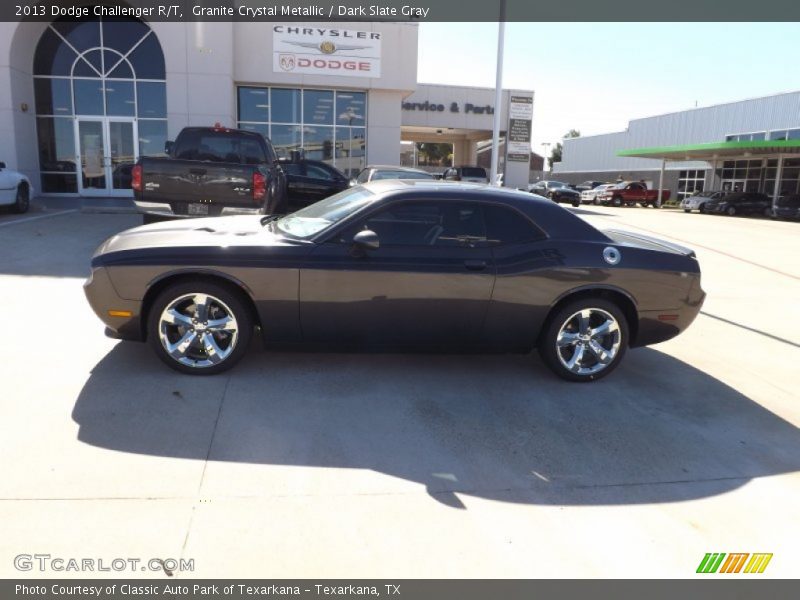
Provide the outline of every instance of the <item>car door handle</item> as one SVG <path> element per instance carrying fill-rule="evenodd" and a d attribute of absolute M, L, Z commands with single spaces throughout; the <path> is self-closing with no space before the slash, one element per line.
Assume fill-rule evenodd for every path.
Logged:
<path fill-rule="evenodd" d="M 487 262 L 484 260 L 466 260 L 464 264 L 467 270 L 474 271 L 479 271 L 484 270 L 487 266 Z"/>

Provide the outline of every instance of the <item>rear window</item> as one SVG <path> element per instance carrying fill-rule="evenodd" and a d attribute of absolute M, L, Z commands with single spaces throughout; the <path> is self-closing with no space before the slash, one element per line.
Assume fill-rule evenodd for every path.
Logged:
<path fill-rule="evenodd" d="M 475 177 L 486 178 L 487 176 L 485 168 L 471 167 L 465 167 L 461 169 L 462 177 Z"/>
<path fill-rule="evenodd" d="M 399 179 L 433 179 L 434 177 L 430 174 L 422 172 L 417 172 L 394 170 L 376 170 L 373 175 L 372 180 Z"/>
<path fill-rule="evenodd" d="M 175 152 L 176 159 L 216 162 L 237 163 L 255 165 L 267 162 L 267 158 L 261 145 L 256 138 L 231 132 L 201 131 L 191 131 L 180 134 Z"/>

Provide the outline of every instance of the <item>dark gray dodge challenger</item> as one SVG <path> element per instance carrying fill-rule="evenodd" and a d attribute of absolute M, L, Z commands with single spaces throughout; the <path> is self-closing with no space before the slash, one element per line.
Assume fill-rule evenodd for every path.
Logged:
<path fill-rule="evenodd" d="M 114 338 L 149 342 L 164 363 L 184 373 L 211 374 L 231 368 L 246 352 L 255 330 L 269 346 L 305 344 L 397 349 L 452 348 L 526 353 L 537 347 L 545 363 L 558 375 L 572 381 L 590 381 L 609 374 L 621 361 L 627 348 L 658 343 L 672 338 L 691 324 L 705 299 L 694 251 L 663 241 L 619 231 L 600 231 L 557 204 L 531 194 L 478 185 L 406 180 L 377 182 L 354 187 L 287 216 L 240 216 L 166 222 L 134 228 L 111 237 L 97 249 L 85 289 L 88 301 Z"/>

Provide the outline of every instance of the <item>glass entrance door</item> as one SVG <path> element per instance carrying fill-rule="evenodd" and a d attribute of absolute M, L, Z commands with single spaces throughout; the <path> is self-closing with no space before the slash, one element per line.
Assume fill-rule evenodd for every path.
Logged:
<path fill-rule="evenodd" d="M 79 168 L 78 184 L 80 193 L 87 196 L 132 196 L 131 183 L 131 170 L 138 156 L 136 140 L 136 122 L 132 119 L 124 119 L 96 117 L 77 117 L 76 122 L 76 144 Z"/>

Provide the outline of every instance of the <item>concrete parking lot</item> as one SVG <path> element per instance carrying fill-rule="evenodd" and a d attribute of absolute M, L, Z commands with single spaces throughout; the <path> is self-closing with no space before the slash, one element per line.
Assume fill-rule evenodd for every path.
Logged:
<path fill-rule="evenodd" d="M 800 530 L 796 501 L 800 496 L 800 396 L 796 377 L 800 359 L 800 224 L 691 214 L 668 210 L 583 207 L 577 212 L 597 226 L 631 229 L 673 240 L 698 250 L 708 299 L 693 328 L 671 342 L 630 352 L 613 376 L 588 386 L 565 383 L 552 376 L 535 356 L 352 354 L 253 351 L 228 375 L 200 378 L 179 375 L 165 368 L 145 345 L 111 341 L 85 301 L 81 288 L 92 251 L 107 235 L 139 223 L 136 215 L 48 211 L 22 216 L 0 215 L 0 314 L 3 320 L 0 460 L 0 577 L 41 574 L 15 570 L 14 557 L 23 553 L 110 560 L 120 557 L 194 559 L 194 572 L 175 577 L 691 577 L 706 552 L 769 552 L 775 555 L 763 577 L 796 577 Z M 48 576 L 87 574 L 48 572 Z"/>

